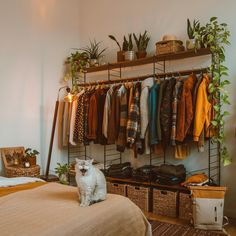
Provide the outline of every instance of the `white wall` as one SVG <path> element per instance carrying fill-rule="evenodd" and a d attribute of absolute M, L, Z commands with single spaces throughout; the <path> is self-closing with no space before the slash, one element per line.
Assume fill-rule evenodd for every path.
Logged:
<path fill-rule="evenodd" d="M 161 39 L 164 34 L 174 34 L 184 41 L 187 37 L 186 32 L 186 19 L 199 19 L 203 24 L 212 16 L 218 16 L 220 21 L 225 22 L 229 24 L 229 28 L 232 34 L 231 39 L 232 45 L 228 47 L 226 53 L 227 64 L 230 70 L 230 74 L 229 78 L 232 84 L 228 89 L 230 93 L 231 106 L 226 108 L 230 110 L 231 114 L 227 119 L 226 130 L 226 141 L 231 155 L 234 160 L 232 165 L 221 169 L 223 182 L 229 189 L 226 199 L 226 213 L 227 215 L 236 217 L 236 204 L 235 200 L 236 192 L 236 188 L 234 180 L 236 176 L 235 170 L 236 166 L 234 154 L 236 145 L 235 133 L 235 118 L 236 114 L 235 109 L 236 105 L 235 94 L 236 83 L 234 79 L 236 75 L 236 69 L 235 65 L 236 55 L 236 37 L 235 16 L 236 2 L 232 0 L 224 1 L 216 1 L 212 0 L 200 1 L 190 1 L 184 0 L 180 1 L 140 0 L 121 0 L 117 1 L 103 0 L 98 1 L 86 0 L 80 0 L 81 5 L 79 14 L 80 22 L 81 46 L 87 45 L 90 39 L 96 38 L 99 41 L 103 41 L 103 45 L 108 48 L 104 61 L 115 60 L 117 48 L 115 43 L 108 38 L 107 34 L 113 34 L 121 41 L 123 35 L 132 32 L 138 33 L 143 32 L 146 28 L 152 37 L 149 48 L 149 52 L 153 53 L 155 49 L 155 42 Z M 199 162 L 203 165 L 207 158 L 207 153 L 200 156 L 193 150 L 193 156 L 184 162 L 188 168 L 195 168 Z M 189 68 L 196 68 L 206 63 L 207 61 L 204 57 L 203 60 L 185 60 L 178 63 L 178 69 L 181 66 L 186 66 Z M 91 149 L 91 155 L 97 157 L 102 155 L 102 151 L 101 147 L 97 146 Z M 91 79 L 100 78 L 106 79 L 107 74 L 99 74 L 99 76 L 90 76 Z M 168 70 L 173 70 L 176 65 L 172 63 L 168 65 Z M 130 74 L 126 70 L 124 75 Z M 130 70 L 134 73 L 134 69 Z"/>
<path fill-rule="evenodd" d="M 47 156 L 55 102 L 57 97 L 57 93 L 63 74 L 63 62 L 73 47 L 78 47 L 79 35 L 79 20 L 78 16 L 79 8 L 78 0 L 59 0 L 0 0 L 0 7 L 0 76 L 1 80 L 0 91 L 0 147 L 16 146 L 21 145 L 39 150 L 40 154 L 39 163 L 44 167 Z M 52 171 L 56 162 L 62 159 L 66 160 L 66 154 L 58 151 L 56 137 L 53 152 L 53 158 L 51 167 Z"/>

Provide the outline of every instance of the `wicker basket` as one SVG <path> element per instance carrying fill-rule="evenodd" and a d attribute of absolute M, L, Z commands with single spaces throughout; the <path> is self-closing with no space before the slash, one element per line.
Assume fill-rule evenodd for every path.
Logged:
<path fill-rule="evenodd" d="M 191 195 L 186 193 L 180 193 L 179 196 L 179 218 L 182 219 L 187 220 L 191 220 L 192 216 L 192 204 Z"/>
<path fill-rule="evenodd" d="M 164 190 L 153 189 L 153 212 L 154 214 L 162 216 L 175 217 L 177 216 L 177 206 L 177 192 L 170 191 Z"/>
<path fill-rule="evenodd" d="M 6 177 L 39 177 L 40 173 L 40 166 L 38 165 L 33 166 L 28 168 L 18 167 L 9 167 L 5 168 L 5 173 Z"/>
<path fill-rule="evenodd" d="M 183 44 L 182 46 L 183 42 L 179 40 L 172 40 L 170 41 L 161 41 L 156 43 L 156 53 L 157 55 L 162 54 L 166 54 L 173 53 L 181 51 L 184 51 L 184 47 Z"/>
<path fill-rule="evenodd" d="M 107 182 L 107 192 L 109 193 L 116 194 L 124 196 L 126 196 L 126 186 L 125 184 L 121 184 L 115 183 Z"/>
<path fill-rule="evenodd" d="M 19 177 L 23 176 L 30 177 L 38 177 L 40 174 L 40 166 L 38 165 L 33 166 L 28 168 L 24 168 L 21 166 L 14 166 L 11 159 L 6 156 L 11 155 L 14 153 L 21 153 L 23 156 L 25 153 L 24 147 L 9 147 L 7 148 L 1 148 L 0 151 L 3 162 L 6 177 Z"/>
<path fill-rule="evenodd" d="M 128 185 L 127 188 L 127 197 L 137 205 L 142 211 L 147 212 L 149 211 L 149 201 L 150 189 L 148 188 L 143 187 L 133 186 Z"/>

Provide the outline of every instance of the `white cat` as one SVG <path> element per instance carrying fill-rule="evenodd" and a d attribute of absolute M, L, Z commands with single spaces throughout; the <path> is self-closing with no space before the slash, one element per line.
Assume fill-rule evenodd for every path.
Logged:
<path fill-rule="evenodd" d="M 104 174 L 97 168 L 92 165 L 93 159 L 91 160 L 80 160 L 76 158 L 76 163 L 75 167 L 76 173 L 76 180 L 80 197 L 80 206 L 83 207 L 89 206 L 91 204 L 96 202 L 105 200 L 107 192 L 106 187 L 106 182 Z"/>

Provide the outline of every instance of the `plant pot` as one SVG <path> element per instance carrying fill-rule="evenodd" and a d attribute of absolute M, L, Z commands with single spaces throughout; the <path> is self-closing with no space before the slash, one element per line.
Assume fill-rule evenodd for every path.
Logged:
<path fill-rule="evenodd" d="M 100 65 L 99 64 L 99 63 L 98 59 L 90 59 L 90 65 L 91 67 L 96 66 Z"/>
<path fill-rule="evenodd" d="M 137 59 L 145 58 L 147 56 L 147 52 L 145 51 L 140 51 L 136 52 L 136 55 Z"/>
<path fill-rule="evenodd" d="M 135 51 L 126 51 L 125 54 L 125 60 L 131 61 L 134 60 L 135 53 L 133 52 Z"/>
<path fill-rule="evenodd" d="M 36 165 L 36 156 L 29 156 L 27 159 L 27 160 L 30 164 L 30 166 L 32 166 Z"/>
<path fill-rule="evenodd" d="M 64 184 L 68 184 L 68 175 L 66 174 L 61 174 L 60 173 L 59 178 L 60 183 Z"/>
<path fill-rule="evenodd" d="M 190 39 L 186 40 L 186 49 L 188 50 L 192 50 L 196 48 L 197 49 L 201 48 L 200 47 L 199 43 L 195 40 L 197 39 Z"/>
<path fill-rule="evenodd" d="M 120 62 L 125 61 L 125 52 L 123 51 L 117 51 L 117 62 Z"/>

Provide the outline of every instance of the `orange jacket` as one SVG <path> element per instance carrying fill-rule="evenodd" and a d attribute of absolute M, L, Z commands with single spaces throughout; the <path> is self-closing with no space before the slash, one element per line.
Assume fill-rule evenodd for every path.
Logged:
<path fill-rule="evenodd" d="M 191 125 L 191 123 L 193 119 L 193 111 L 192 96 L 192 92 L 195 82 L 196 78 L 195 75 L 190 75 L 184 82 L 182 91 L 181 98 L 178 105 L 177 119 L 176 132 L 176 140 L 180 142 L 184 141 L 184 139 Z"/>
<path fill-rule="evenodd" d="M 197 94 L 196 106 L 195 113 L 194 125 L 193 134 L 193 140 L 195 141 L 199 141 L 199 137 L 201 133 L 204 128 L 204 124 L 205 126 L 206 136 L 209 136 L 208 131 L 209 133 L 208 127 L 209 129 L 211 118 L 211 106 L 212 106 L 208 99 L 208 91 L 207 93 L 209 83 L 209 79 L 208 75 L 204 75 L 204 79 L 203 77 L 201 84 L 199 86 Z"/>

